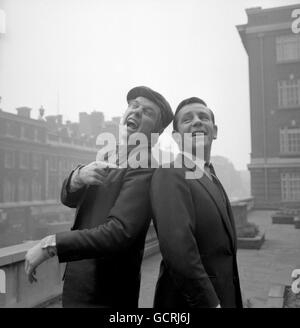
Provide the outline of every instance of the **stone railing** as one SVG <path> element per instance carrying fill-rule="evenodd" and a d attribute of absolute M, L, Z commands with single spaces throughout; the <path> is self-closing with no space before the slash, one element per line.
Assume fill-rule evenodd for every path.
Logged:
<path fill-rule="evenodd" d="M 45 262 L 39 266 L 37 275 L 38 281 L 37 283 L 30 284 L 25 274 L 24 265 L 24 260 L 27 250 L 39 241 L 28 241 L 28 242 L 10 247 L 0 248 L 0 307 L 27 307 L 42 307 L 50 301 L 60 296 L 62 291 L 62 277 L 64 272 L 65 264 L 59 264 L 56 257 Z M 158 252 L 159 250 L 158 244 L 155 231 L 152 223 L 147 234 L 144 258 Z"/>
<path fill-rule="evenodd" d="M 0 249 L 0 261 L 1 279 L 0 283 L 3 287 L 0 293 L 0 307 L 37 307 L 61 294 L 62 286 L 62 277 L 64 270 L 64 264 L 59 264 L 57 258 L 54 258 L 40 265 L 38 269 L 38 280 L 36 283 L 30 284 L 25 274 L 24 267 L 24 258 L 27 251 L 30 248 L 36 243 L 36 241 L 32 241 L 21 244 Z"/>
<path fill-rule="evenodd" d="M 62 287 L 62 278 L 65 265 L 59 264 L 57 258 L 50 259 L 41 265 L 38 269 L 38 282 L 33 284 L 29 283 L 25 274 L 24 267 L 24 258 L 28 249 L 34 245 L 37 241 L 29 241 L 22 244 L 4 248 L 0 248 L 0 307 L 39 307 L 51 300 L 61 295 Z M 233 211 L 239 225 L 246 217 L 247 212 L 251 207 L 253 202 L 252 198 L 232 202 Z M 146 239 L 145 256 L 146 257 L 159 252 L 159 247 L 155 230 L 151 223 Z"/>

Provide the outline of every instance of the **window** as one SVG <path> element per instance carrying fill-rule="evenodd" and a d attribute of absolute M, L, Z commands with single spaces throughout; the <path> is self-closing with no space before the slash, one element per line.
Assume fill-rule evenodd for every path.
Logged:
<path fill-rule="evenodd" d="M 20 177 L 18 183 L 18 200 L 21 201 L 28 201 L 29 199 L 29 187 L 27 182 L 24 178 Z"/>
<path fill-rule="evenodd" d="M 37 170 L 41 169 L 42 163 L 42 159 L 40 154 L 33 154 L 32 161 L 33 159 L 33 169 Z"/>
<path fill-rule="evenodd" d="M 278 105 L 280 108 L 284 108 L 295 107 L 300 106 L 300 79 L 295 80 L 294 79 L 290 80 L 284 80 L 278 81 Z"/>
<path fill-rule="evenodd" d="M 49 170 L 52 171 L 57 171 L 58 169 L 58 162 L 57 158 L 55 158 L 51 157 L 50 159 L 49 157 Z"/>
<path fill-rule="evenodd" d="M 34 141 L 38 142 L 38 130 L 36 129 L 34 129 L 33 134 Z"/>
<path fill-rule="evenodd" d="M 4 153 L 4 167 L 7 168 L 14 168 L 15 166 L 15 152 L 13 151 L 6 150 Z"/>
<path fill-rule="evenodd" d="M 34 129 L 33 127 L 28 125 L 29 126 L 25 126 L 25 128 L 24 135 L 25 139 L 32 140 L 34 140 Z"/>
<path fill-rule="evenodd" d="M 47 193 L 48 191 L 48 199 L 55 200 L 59 199 L 60 195 L 60 189 L 59 180 L 57 176 L 53 175 L 49 175 L 48 188 Z"/>
<path fill-rule="evenodd" d="M 42 187 L 38 178 L 39 177 L 34 177 L 32 181 L 32 200 L 41 200 L 41 195 Z"/>
<path fill-rule="evenodd" d="M 15 123 L 11 121 L 7 121 L 6 124 L 6 136 L 12 137 L 16 137 L 17 135 L 17 127 Z"/>
<path fill-rule="evenodd" d="M 280 152 L 284 154 L 287 154 L 300 153 L 300 130 L 299 128 L 295 128 L 291 129 L 286 128 L 280 130 Z"/>
<path fill-rule="evenodd" d="M 24 152 L 20 152 L 20 168 L 25 169 L 29 168 L 29 153 Z"/>
<path fill-rule="evenodd" d="M 21 139 L 25 139 L 25 127 L 22 125 L 20 128 L 20 137 Z"/>
<path fill-rule="evenodd" d="M 15 186 L 11 179 L 4 177 L 3 184 L 3 202 L 11 202 L 15 201 Z"/>
<path fill-rule="evenodd" d="M 70 160 L 65 159 L 61 159 L 59 162 L 59 171 L 60 175 L 64 177 L 65 179 L 65 177 L 70 170 L 71 166 L 70 164 Z"/>
<path fill-rule="evenodd" d="M 297 60 L 300 60 L 300 36 L 298 35 L 287 35 L 285 36 L 281 36 L 276 38 L 276 46 L 277 58 L 277 62 L 285 62 Z"/>
<path fill-rule="evenodd" d="M 300 201 L 300 173 L 283 173 L 285 174 L 281 174 L 281 179 L 282 199 L 284 201 Z"/>
<path fill-rule="evenodd" d="M 41 143 L 45 141 L 45 138 L 43 130 L 39 129 L 36 129 L 34 135 L 34 137 L 35 141 Z"/>

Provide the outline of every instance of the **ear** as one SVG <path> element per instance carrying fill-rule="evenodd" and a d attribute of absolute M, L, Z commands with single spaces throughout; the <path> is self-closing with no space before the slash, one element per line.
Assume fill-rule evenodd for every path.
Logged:
<path fill-rule="evenodd" d="M 217 125 L 214 125 L 213 130 L 213 139 L 217 139 L 218 129 Z"/>

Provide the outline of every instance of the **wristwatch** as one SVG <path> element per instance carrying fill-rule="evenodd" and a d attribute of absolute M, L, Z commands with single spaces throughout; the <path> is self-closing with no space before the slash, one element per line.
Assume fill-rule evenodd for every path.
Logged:
<path fill-rule="evenodd" d="M 56 242 L 56 235 L 51 235 L 46 237 L 40 241 L 41 248 L 46 250 L 49 256 L 49 257 L 53 257 L 57 255 Z"/>

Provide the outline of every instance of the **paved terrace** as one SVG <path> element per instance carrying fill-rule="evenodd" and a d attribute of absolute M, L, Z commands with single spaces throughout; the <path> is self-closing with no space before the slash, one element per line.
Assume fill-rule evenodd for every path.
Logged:
<path fill-rule="evenodd" d="M 291 284 L 291 272 L 296 268 L 300 268 L 300 229 L 296 230 L 293 225 L 282 225 L 272 224 L 271 219 L 272 212 L 268 211 L 253 211 L 248 214 L 248 221 L 253 222 L 259 225 L 261 231 L 265 231 L 267 239 L 260 250 L 238 250 L 238 260 L 243 298 L 248 307 L 258 308 L 267 307 L 268 294 L 271 286 L 279 284 L 286 285 Z M 140 307 L 152 307 L 155 284 L 157 278 L 159 267 L 159 263 L 161 258 L 160 253 L 149 257 L 143 262 L 142 277 L 142 282 L 140 302 Z M 60 303 L 56 303 L 50 307 L 60 307 Z"/>
<path fill-rule="evenodd" d="M 238 261 L 240 273 L 241 283 L 244 301 L 249 300 L 250 302 L 249 307 L 267 307 L 268 294 L 271 286 L 280 284 L 283 285 L 290 285 L 292 281 L 291 274 L 293 270 L 300 267 L 300 229 L 295 229 L 293 225 L 286 225 L 272 224 L 271 217 L 272 212 L 268 211 L 256 211 L 248 213 L 248 221 L 253 222 L 259 225 L 260 229 L 266 233 L 266 240 L 260 250 L 238 250 Z"/>
<path fill-rule="evenodd" d="M 266 238 L 265 242 L 260 250 L 250 250 L 238 249 L 238 261 L 243 298 L 248 307 L 259 308 L 267 307 L 268 294 L 271 287 L 278 284 L 287 285 L 291 284 L 291 273 L 296 268 L 300 268 L 300 229 L 295 229 L 293 225 L 284 225 L 272 224 L 271 217 L 272 211 L 253 211 L 248 214 L 248 221 L 256 223 L 260 228 L 261 231 L 265 231 Z M 151 257 L 145 261 L 143 267 L 142 286 L 140 303 L 140 307 L 151 307 L 154 293 L 154 286 L 159 268 L 160 254 Z"/>

